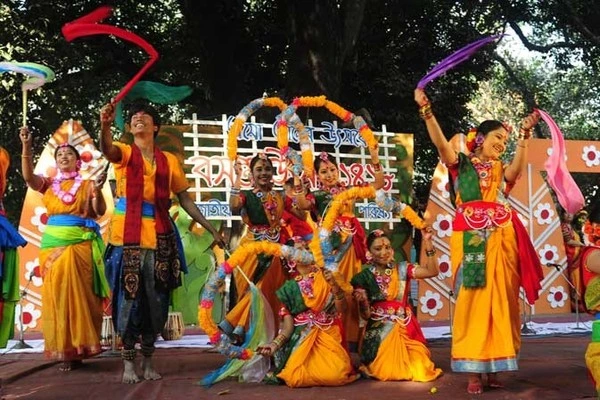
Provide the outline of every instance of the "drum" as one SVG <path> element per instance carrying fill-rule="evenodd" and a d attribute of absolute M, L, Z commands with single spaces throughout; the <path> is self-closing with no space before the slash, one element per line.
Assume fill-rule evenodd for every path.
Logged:
<path fill-rule="evenodd" d="M 115 332 L 112 320 L 112 316 L 104 315 L 101 328 L 101 332 L 100 343 L 103 348 L 111 348 L 115 350 L 119 349 L 122 345 L 121 339 L 119 335 Z"/>
<path fill-rule="evenodd" d="M 105 315 L 102 322 L 101 331 L 100 343 L 102 347 L 110 348 L 112 346 L 112 342 L 114 335 L 114 329 L 112 321 L 112 316 Z"/>
<path fill-rule="evenodd" d="M 185 329 L 181 312 L 169 312 L 167 321 L 164 328 L 163 327 L 162 336 L 164 340 L 177 340 L 183 337 Z"/>

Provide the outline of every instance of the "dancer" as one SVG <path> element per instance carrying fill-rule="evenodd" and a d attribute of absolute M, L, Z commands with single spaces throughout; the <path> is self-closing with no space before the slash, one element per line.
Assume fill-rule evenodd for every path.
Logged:
<path fill-rule="evenodd" d="M 286 201 L 284 192 L 273 190 L 273 177 L 274 169 L 271 161 L 263 152 L 252 158 L 250 165 L 252 188 L 248 190 L 241 190 L 242 180 L 242 164 L 238 159 L 234 164 L 236 179 L 231 190 L 230 205 L 233 215 L 241 215 L 248 228 L 248 232 L 240 244 L 263 240 L 283 244 L 293 236 L 301 236 L 308 240 L 312 235 L 312 230 L 308 224 L 294 215 L 285 207 Z M 266 298 L 273 311 L 279 310 L 281 304 L 277 298 L 275 292 L 285 281 L 287 277 L 282 261 L 279 257 L 268 256 L 261 254 L 253 254 L 245 260 L 240 267 L 250 279 L 261 291 Z M 231 293 L 233 306 L 219 326 L 222 331 L 232 338 L 235 343 L 239 344 L 243 343 L 248 325 L 250 309 L 247 280 L 239 273 L 235 273 L 235 283 L 232 287 Z"/>
<path fill-rule="evenodd" d="M 361 270 L 362 264 L 366 262 L 366 255 L 365 232 L 354 212 L 354 202 L 348 202 L 344 207 L 343 211 L 336 223 L 335 233 L 330 237 L 338 264 L 338 270 L 348 283 L 351 278 Z M 322 152 L 314 159 L 314 170 L 316 171 L 320 189 L 307 196 L 298 191 L 297 201 L 300 208 L 310 210 L 312 209 L 315 214 L 322 217 L 336 194 L 349 188 L 340 181 L 340 173 L 335 159 L 326 153 Z M 352 296 L 349 294 L 347 311 L 344 315 L 344 334 L 350 351 L 356 351 L 359 337 L 359 324 L 358 307 Z M 384 187 L 384 178 L 383 169 L 379 161 L 377 148 L 369 148 L 375 179 L 372 184 L 376 190 Z"/>
<path fill-rule="evenodd" d="M 441 160 L 448 168 L 453 201 L 456 207 L 456 213 L 451 240 L 451 252 L 453 276 L 457 276 L 460 267 L 462 283 L 458 292 L 452 331 L 452 371 L 469 373 L 467 392 L 471 394 L 483 393 L 482 374 L 486 372 L 488 387 L 503 387 L 496 376 L 496 372 L 518 370 L 517 359 L 521 344 L 519 304 L 519 285 L 523 286 L 530 300 L 536 298 L 543 275 L 538 257 L 521 222 L 506 200 L 508 193 L 526 166 L 528 140 L 540 117 L 536 112 L 523 119 L 517 142 L 515 155 L 509 164 L 504 164 L 500 159 L 507 146 L 509 131 L 500 121 L 485 121 L 467 137 L 468 154 L 458 153 L 446 139 L 432 111 L 431 106 L 423 90 L 415 89 L 415 98 L 431 139 L 438 151 Z"/>
<path fill-rule="evenodd" d="M 346 282 L 337 282 L 330 270 L 317 268 L 314 264 L 297 262 L 290 278 L 282 287 L 277 290 L 277 294 L 283 305 L 279 313 L 283 321 L 280 332 L 270 344 L 260 347 L 257 352 L 265 356 L 275 355 L 275 377 L 290 387 L 339 386 L 353 382 L 358 376 L 353 370 L 349 354 L 342 345 L 341 314 L 347 308 L 346 297 L 341 286 Z M 295 238 L 295 246 L 305 246 L 300 238 Z"/>
<path fill-rule="evenodd" d="M 10 163 L 10 157 L 7 151 L 2 147 L 0 147 L 0 289 L 0 348 L 5 348 L 9 339 L 13 338 L 14 332 L 15 310 L 16 305 L 19 300 L 19 263 L 17 247 L 27 245 L 26 241 L 11 224 L 6 217 L 6 211 L 4 207 L 3 200 L 6 187 L 6 181 L 7 173 Z M 32 156 L 24 153 L 24 158 Z"/>
<path fill-rule="evenodd" d="M 367 245 L 372 259 L 364 270 L 353 277 L 351 282 L 354 289 L 354 296 L 359 305 L 361 317 L 368 322 L 360 351 L 361 371 L 367 376 L 383 381 L 391 381 L 410 380 L 418 382 L 432 381 L 442 374 L 442 370 L 434 366 L 417 318 L 412 312 L 408 300 L 411 279 L 419 279 L 432 278 L 438 274 L 438 265 L 434 258 L 435 252 L 431 238 L 431 228 L 422 231 L 427 260 L 424 265 L 412 264 L 403 261 L 397 265 L 394 261 L 394 250 L 388 236 L 380 229 L 373 230 L 367 237 Z"/>
<path fill-rule="evenodd" d="M 115 118 L 113 106 L 108 103 L 100 112 L 101 132 L 100 145 L 104 155 L 114 166 L 116 181 L 116 194 L 119 199 L 111 220 L 109 243 L 105 255 L 107 272 L 113 293 L 113 322 L 123 341 L 122 357 L 124 361 L 123 383 L 137 383 L 140 379 L 135 370 L 136 342 L 141 335 L 142 368 L 144 380 L 153 380 L 162 378 L 151 365 L 155 340 L 167 321 L 170 292 L 181 284 L 180 270 L 185 263 L 177 242 L 176 231 L 168 213 L 171 193 L 175 193 L 181 206 L 192 218 L 212 234 L 217 244 L 224 246 L 224 241 L 219 233 L 204 217 L 187 192 L 189 185 L 179 161 L 173 154 L 161 151 L 154 143 L 160 127 L 160 117 L 153 107 L 143 104 L 132 105 L 129 112 L 130 127 L 134 140 L 132 145 L 113 141 L 110 127 Z"/>
<path fill-rule="evenodd" d="M 54 153 L 58 174 L 55 178 L 47 178 L 33 174 L 32 145 L 32 136 L 27 127 L 22 127 L 20 131 L 22 146 L 22 175 L 30 188 L 43 194 L 43 202 L 49 216 L 41 241 L 39 263 L 43 280 L 42 297 L 42 320 L 46 357 L 63 361 L 60 370 L 68 371 L 81 365 L 83 359 L 101 353 L 100 338 L 103 312 L 102 303 L 109 295 L 102 258 L 104 245 L 96 219 L 105 213 L 106 205 L 101 189 L 106 179 L 106 174 L 100 174 L 95 181 L 83 180 L 79 172 L 80 156 L 75 147 L 65 142 L 58 146 Z"/>

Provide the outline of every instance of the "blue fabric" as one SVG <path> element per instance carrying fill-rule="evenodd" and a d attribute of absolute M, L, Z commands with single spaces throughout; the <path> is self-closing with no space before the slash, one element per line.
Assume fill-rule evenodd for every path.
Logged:
<path fill-rule="evenodd" d="M 142 204 L 142 217 L 150 217 L 154 218 L 155 214 L 155 208 L 154 204 L 143 201 Z M 125 197 L 120 197 L 115 205 L 115 210 L 125 214 L 126 210 L 127 202 Z"/>
<path fill-rule="evenodd" d="M 94 230 L 99 237 L 101 237 L 100 228 L 99 224 L 94 220 L 89 218 L 85 218 L 74 215 L 66 214 L 59 214 L 50 216 L 48 220 L 47 225 L 60 226 L 79 226 L 89 228 Z"/>

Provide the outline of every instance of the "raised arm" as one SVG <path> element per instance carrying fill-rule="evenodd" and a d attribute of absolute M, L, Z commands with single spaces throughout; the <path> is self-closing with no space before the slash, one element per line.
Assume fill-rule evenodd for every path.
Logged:
<path fill-rule="evenodd" d="M 107 160 L 114 163 L 120 163 L 122 156 L 120 149 L 116 146 L 113 143 L 111 128 L 113 122 L 115 118 L 115 112 L 114 108 L 111 104 L 107 104 L 101 108 L 100 115 L 101 130 L 100 137 L 100 149 Z"/>
<path fill-rule="evenodd" d="M 511 162 L 505 170 L 505 180 L 509 182 L 514 183 L 521 174 L 525 168 L 527 163 L 528 144 L 528 140 L 531 136 L 532 130 L 538 122 L 540 117 L 537 112 L 533 112 L 523 119 L 518 137 L 515 154 Z"/>
<path fill-rule="evenodd" d="M 445 137 L 444 134 L 431 109 L 431 104 L 425 93 L 422 89 L 415 89 L 414 96 L 415 96 L 415 100 L 419 106 L 419 112 L 421 117 L 425 122 L 427 130 L 431 140 L 435 146 L 442 162 L 446 165 L 452 165 L 456 163 L 457 159 L 457 153 Z"/>
<path fill-rule="evenodd" d="M 374 180 L 373 185 L 376 190 L 383 188 L 385 182 L 384 177 L 383 168 L 380 162 L 378 153 L 379 147 L 377 144 L 374 148 L 369 147 L 369 150 L 374 171 Z"/>
<path fill-rule="evenodd" d="M 435 256 L 435 249 L 433 245 L 432 236 L 433 238 L 433 232 L 431 228 L 427 227 L 421 231 L 422 233 L 422 245 L 424 246 L 426 254 L 426 261 L 417 268 L 414 269 L 414 279 L 422 279 L 434 277 L 438 275 L 439 271 L 438 264 L 437 260 Z"/>
<path fill-rule="evenodd" d="M 19 136 L 22 143 L 21 165 L 23 178 L 28 186 L 34 190 L 39 190 L 43 185 L 43 178 L 34 174 L 33 158 L 32 151 L 32 136 L 27 127 L 25 126 L 20 129 Z"/>
<path fill-rule="evenodd" d="M 240 197 L 240 193 L 242 181 L 242 165 L 240 161 L 236 160 L 234 164 L 235 179 L 232 187 L 230 193 L 230 197 L 229 204 L 232 214 L 239 215 L 242 207 L 242 201 Z"/>

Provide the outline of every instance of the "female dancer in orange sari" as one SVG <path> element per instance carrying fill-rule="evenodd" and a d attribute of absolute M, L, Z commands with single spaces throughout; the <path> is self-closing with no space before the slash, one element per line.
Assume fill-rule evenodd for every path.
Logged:
<path fill-rule="evenodd" d="M 510 190 L 526 166 L 528 138 L 539 119 L 538 113 L 529 114 L 521 123 L 521 131 L 517 141 L 515 156 L 509 164 L 505 164 L 499 159 L 507 147 L 509 131 L 500 121 L 484 121 L 467 139 L 468 154 L 458 153 L 447 140 L 432 112 L 430 103 L 422 89 L 416 89 L 415 98 L 431 139 L 439 153 L 441 161 L 448 167 L 456 212 L 451 239 L 451 252 L 453 276 L 457 277 L 460 268 L 462 280 L 458 293 L 452 331 L 452 371 L 469 373 L 468 394 L 480 394 L 483 390 L 481 374 L 486 373 L 489 387 L 502 387 L 496 376 L 497 372 L 518 370 L 517 361 L 521 343 L 520 333 L 519 286 L 523 286 L 529 300 L 534 301 L 541 287 L 539 283 L 543 276 L 538 257 L 525 229 L 506 199 Z"/>
<path fill-rule="evenodd" d="M 96 181 L 83 180 L 79 172 L 80 157 L 76 149 L 67 143 L 58 146 L 54 152 L 59 176 L 53 179 L 34 175 L 31 151 L 32 137 L 27 128 L 23 127 L 19 133 L 22 144 L 22 170 L 24 179 L 29 187 L 43 194 L 43 199 L 49 218 L 41 242 L 39 259 L 43 278 L 42 303 L 42 317 L 46 356 L 63 361 L 61 370 L 66 371 L 81 364 L 81 360 L 101 353 L 100 338 L 102 319 L 102 302 L 109 294 L 108 284 L 105 277 L 102 256 L 104 248 L 98 225 L 94 219 L 103 215 L 107 208 L 101 191 L 107 174 L 100 175 Z"/>
<path fill-rule="evenodd" d="M 428 260 L 424 266 L 404 262 L 394 265 L 394 253 L 390 240 L 382 230 L 376 229 L 367 236 L 367 246 L 372 257 L 370 264 L 352 279 L 351 284 L 355 287 L 354 296 L 360 306 L 361 317 L 368 321 L 360 352 L 362 366 L 361 370 L 365 375 L 380 380 L 409 380 L 423 382 L 434 380 L 442 373 L 441 369 L 435 367 L 430 358 L 430 353 L 425 344 L 425 339 L 408 303 L 408 295 L 410 291 L 410 280 L 434 277 L 438 274 L 438 266 L 434 259 L 435 251 L 431 242 L 431 232 L 423 229 L 423 238 Z"/>
<path fill-rule="evenodd" d="M 344 292 L 329 269 L 318 269 L 315 265 L 297 263 L 292 273 L 293 277 L 277 290 L 277 295 L 283 305 L 279 313 L 283 320 L 280 333 L 270 344 L 258 348 L 258 352 L 265 356 L 275 355 L 275 376 L 290 387 L 331 386 L 339 386 L 355 381 L 358 376 L 353 370 L 349 354 L 342 345 L 341 314 L 347 306 Z"/>

